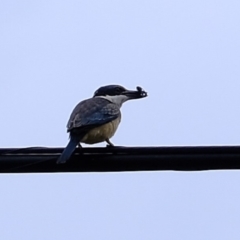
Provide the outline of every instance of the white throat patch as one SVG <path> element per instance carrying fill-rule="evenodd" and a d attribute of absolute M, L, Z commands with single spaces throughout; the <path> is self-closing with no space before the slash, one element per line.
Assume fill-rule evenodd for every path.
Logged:
<path fill-rule="evenodd" d="M 118 95 L 112 96 L 106 95 L 108 96 L 96 96 L 98 97 L 106 99 L 111 102 L 119 106 L 119 108 L 121 107 L 123 103 L 129 99 L 127 96 L 123 95 Z"/>

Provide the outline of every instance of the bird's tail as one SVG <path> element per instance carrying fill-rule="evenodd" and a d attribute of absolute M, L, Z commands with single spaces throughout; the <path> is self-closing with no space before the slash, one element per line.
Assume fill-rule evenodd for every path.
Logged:
<path fill-rule="evenodd" d="M 71 135 L 70 140 L 68 144 L 61 155 L 58 159 L 56 163 L 59 164 L 65 163 L 71 156 L 73 153 L 76 147 L 79 142 L 79 138 L 75 137 L 76 136 L 72 136 Z"/>

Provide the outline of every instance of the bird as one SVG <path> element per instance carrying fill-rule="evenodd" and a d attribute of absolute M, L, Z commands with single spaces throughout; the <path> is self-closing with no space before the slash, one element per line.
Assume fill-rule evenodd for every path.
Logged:
<path fill-rule="evenodd" d="M 120 109 L 123 103 L 129 100 L 138 99 L 146 97 L 147 93 L 141 87 L 137 87 L 136 90 L 128 90 L 122 86 L 118 85 L 107 85 L 99 88 L 95 91 L 93 97 L 82 101 L 76 105 L 71 114 L 69 120 L 67 124 L 67 132 L 69 132 L 69 137 L 70 139 L 68 144 L 58 159 L 56 164 L 66 163 L 70 158 L 74 151 L 77 146 L 81 147 L 80 143 L 93 144 L 106 141 L 108 145 L 113 147 L 115 145 L 109 140 L 115 133 L 121 120 L 121 114 Z"/>

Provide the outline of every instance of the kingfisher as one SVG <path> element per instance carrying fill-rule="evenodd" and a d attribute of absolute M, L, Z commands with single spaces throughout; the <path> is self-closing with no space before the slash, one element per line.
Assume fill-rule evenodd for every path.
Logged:
<path fill-rule="evenodd" d="M 129 90 L 119 85 L 108 85 L 99 88 L 95 92 L 92 98 L 87 99 L 80 102 L 76 106 L 71 113 L 70 118 L 67 124 L 67 132 L 69 132 L 70 137 L 70 141 L 57 161 L 58 165 L 64 163 L 70 158 L 74 151 L 77 146 L 81 147 L 80 143 L 93 144 L 106 141 L 110 146 L 114 146 L 110 139 L 115 133 L 121 120 L 121 114 L 120 109 L 123 103 L 129 100 L 143 98 L 147 96 L 147 92 L 144 91 L 141 87 L 137 87 L 136 90 Z"/>

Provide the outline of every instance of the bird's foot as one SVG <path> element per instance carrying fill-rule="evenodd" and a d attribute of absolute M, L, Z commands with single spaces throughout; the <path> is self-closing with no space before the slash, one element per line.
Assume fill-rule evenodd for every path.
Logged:
<path fill-rule="evenodd" d="M 105 146 L 107 147 L 114 147 L 114 144 L 112 143 L 111 142 L 109 139 L 106 139 L 106 143 L 107 141 L 108 145 Z"/>
<path fill-rule="evenodd" d="M 114 148 L 116 146 L 108 144 L 105 146 L 108 148 Z"/>

